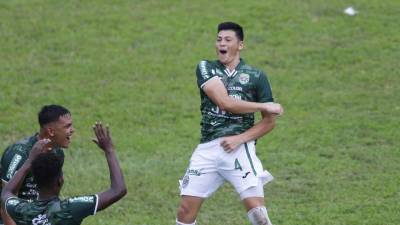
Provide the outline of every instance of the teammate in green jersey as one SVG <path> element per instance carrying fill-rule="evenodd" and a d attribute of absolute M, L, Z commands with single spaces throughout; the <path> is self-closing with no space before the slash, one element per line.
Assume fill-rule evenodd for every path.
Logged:
<path fill-rule="evenodd" d="M 194 225 L 199 211 L 204 200 L 209 197 L 226 181 L 233 185 L 247 210 L 248 218 L 253 225 L 271 225 L 267 210 L 264 205 L 264 196 L 263 185 L 273 179 L 272 175 L 264 169 L 255 152 L 255 140 L 270 132 L 275 127 L 275 116 L 283 113 L 283 109 L 280 104 L 274 102 L 270 86 L 266 75 L 261 71 L 247 64 L 240 57 L 240 51 L 244 48 L 242 27 L 236 23 L 226 22 L 218 25 L 218 31 L 216 43 L 216 51 L 219 59 L 215 61 L 202 61 L 198 64 L 196 72 L 198 85 L 200 90 L 202 118 L 201 123 L 201 142 L 194 151 L 190 160 L 190 164 L 184 176 L 180 181 L 181 199 L 177 214 L 176 225 Z M 261 112 L 262 119 L 254 125 L 254 114 L 257 110 Z"/>
<path fill-rule="evenodd" d="M 2 202 L 6 210 L 6 213 L 11 216 L 17 225 L 76 225 L 80 224 L 84 218 L 106 208 L 123 197 L 127 192 L 124 180 L 114 149 L 111 137 L 108 128 L 103 127 L 102 123 L 95 123 L 94 130 L 97 139 L 93 141 L 104 151 L 108 164 L 110 175 L 110 188 L 103 192 L 93 195 L 88 195 L 68 198 L 63 200 L 59 200 L 59 194 L 64 182 L 62 170 L 63 160 L 55 154 L 48 151 L 46 146 L 52 142 L 48 139 L 42 139 L 35 144 L 30 152 L 29 156 L 20 169 L 4 188 L 1 197 Z M 15 194 L 18 192 L 19 186 L 31 169 L 33 176 L 37 182 L 39 194 L 37 200 L 29 201 L 19 198 Z"/>
<path fill-rule="evenodd" d="M 4 187 L 7 183 L 14 175 L 16 171 L 20 169 L 24 162 L 28 157 L 33 145 L 39 140 L 46 138 L 50 139 L 52 141 L 46 146 L 49 148 L 63 159 L 64 159 L 64 155 L 63 148 L 68 148 L 71 140 L 71 137 L 74 132 L 72 124 L 72 119 L 70 111 L 64 107 L 59 105 L 44 105 L 38 114 L 38 120 L 40 127 L 39 133 L 37 133 L 14 144 L 8 147 L 4 152 L 1 159 L 1 172 L 2 186 Z M 26 200 L 32 200 L 37 198 L 37 186 L 31 174 L 28 174 L 22 183 L 18 196 L 19 197 Z M 2 217 L 5 225 L 11 225 L 15 224 L 11 219 L 11 218 L 4 214 L 2 209 Z"/>

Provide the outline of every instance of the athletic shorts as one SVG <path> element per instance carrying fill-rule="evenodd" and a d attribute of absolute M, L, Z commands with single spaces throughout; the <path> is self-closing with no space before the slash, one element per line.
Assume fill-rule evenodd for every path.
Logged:
<path fill-rule="evenodd" d="M 254 141 L 248 142 L 241 145 L 235 150 L 229 153 L 225 152 L 220 145 L 222 138 L 218 138 L 210 142 L 199 144 L 193 153 L 190 160 L 190 164 L 184 176 L 180 181 L 180 190 L 182 195 L 194 196 L 204 198 L 208 198 L 223 184 L 225 180 L 232 184 L 236 191 L 240 194 L 251 187 L 254 187 L 260 184 L 263 185 L 267 183 L 273 179 L 273 177 L 268 171 L 264 170 L 262 165 L 256 154 Z"/>

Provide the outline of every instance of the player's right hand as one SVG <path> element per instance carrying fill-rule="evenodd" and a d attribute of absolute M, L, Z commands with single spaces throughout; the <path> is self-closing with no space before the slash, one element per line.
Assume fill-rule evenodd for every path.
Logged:
<path fill-rule="evenodd" d="M 283 106 L 282 108 L 281 104 L 272 102 L 267 102 L 269 103 L 264 103 L 265 109 L 266 112 L 274 114 L 279 115 L 279 116 L 283 114 L 284 110 L 283 112 Z"/>
<path fill-rule="evenodd" d="M 93 125 L 93 129 L 96 136 L 96 139 L 93 139 L 93 142 L 97 144 L 99 148 L 100 148 L 106 152 L 108 152 L 113 151 L 114 147 L 110 133 L 108 126 L 106 127 L 105 128 L 101 122 L 97 122 Z"/>

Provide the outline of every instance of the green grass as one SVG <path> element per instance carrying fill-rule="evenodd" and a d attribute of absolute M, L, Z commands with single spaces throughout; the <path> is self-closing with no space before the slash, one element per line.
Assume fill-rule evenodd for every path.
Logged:
<path fill-rule="evenodd" d="M 38 130 L 36 115 L 42 105 L 52 103 L 65 105 L 72 111 L 76 132 L 71 146 L 66 153 L 64 196 L 98 192 L 108 187 L 108 174 L 105 159 L 90 140 L 92 136 L 90 125 L 98 119 L 110 124 L 128 186 L 128 195 L 121 201 L 107 210 L 85 220 L 83 224 L 122 224 L 155 225 L 174 224 L 176 209 L 179 201 L 178 180 L 184 173 L 190 156 L 199 139 L 199 98 L 193 69 L 200 59 L 214 59 L 215 26 L 221 21 L 232 20 L 241 23 L 245 29 L 246 48 L 243 55 L 247 62 L 268 72 L 276 100 L 284 105 L 286 114 L 278 120 L 276 129 L 258 142 L 258 153 L 265 167 L 275 175 L 275 181 L 265 187 L 267 204 L 273 224 L 394 225 L 400 221 L 400 155 L 399 151 L 400 85 L 398 62 L 400 57 L 399 0 L 323 1 L 319 0 L 297 1 L 175 1 L 94 1 L 14 0 L 0 2 L 0 149 Z M 225 185 L 202 208 L 198 221 L 201 225 L 224 224 L 236 225 L 249 224 L 238 197 L 229 185 Z M 353 17 L 343 15 L 342 10 L 352 4 L 360 13 Z"/>

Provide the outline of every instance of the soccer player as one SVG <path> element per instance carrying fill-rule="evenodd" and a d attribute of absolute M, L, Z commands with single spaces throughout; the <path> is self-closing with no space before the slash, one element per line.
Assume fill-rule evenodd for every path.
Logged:
<path fill-rule="evenodd" d="M 94 130 L 97 139 L 93 140 L 104 152 L 108 164 L 110 176 L 110 188 L 103 192 L 93 195 L 87 195 L 68 198 L 60 201 L 59 194 L 64 182 L 62 170 L 63 161 L 62 158 L 51 152 L 47 152 L 46 144 L 51 143 L 49 139 L 43 139 L 37 142 L 31 150 L 28 158 L 23 165 L 5 187 L 1 195 L 1 200 L 4 205 L 6 213 L 11 216 L 17 225 L 76 225 L 80 224 L 84 218 L 106 208 L 123 197 L 127 192 L 124 180 L 114 149 L 111 136 L 108 128 L 103 127 L 102 123 L 95 123 Z M 18 192 L 19 185 L 31 169 L 33 176 L 37 183 L 39 193 L 37 200 L 29 201 L 19 198 L 14 194 Z"/>
<path fill-rule="evenodd" d="M 198 65 L 196 71 L 201 100 L 201 142 L 192 154 L 189 166 L 184 176 L 180 181 L 181 199 L 177 214 L 176 225 L 195 225 L 197 215 L 205 199 L 209 197 L 223 184 L 225 180 L 231 183 L 239 195 L 247 211 L 248 218 L 253 225 L 271 225 L 264 202 L 264 196 L 263 185 L 273 179 L 272 175 L 264 169 L 255 152 L 255 140 L 263 136 L 272 130 L 275 124 L 275 116 L 283 113 L 283 109 L 280 104 L 274 102 L 269 82 L 265 73 L 247 64 L 240 57 L 240 52 L 244 46 L 244 37 L 242 27 L 236 23 L 226 22 L 218 25 L 216 45 L 217 61 L 201 61 Z M 254 114 L 257 110 L 261 112 L 262 119 L 254 125 Z"/>
<path fill-rule="evenodd" d="M 28 157 L 33 145 L 39 140 L 47 138 L 52 141 L 45 146 L 49 148 L 63 160 L 64 156 L 63 148 L 68 148 L 71 140 L 71 137 L 74 132 L 71 114 L 69 110 L 62 106 L 58 105 L 44 105 L 38 114 L 38 120 L 40 127 L 39 132 L 31 136 L 17 142 L 6 149 L 3 154 L 1 160 L 1 172 L 2 186 L 4 187 L 8 182 L 20 168 Z M 31 174 L 28 174 L 22 183 L 18 196 L 19 198 L 27 200 L 32 200 L 37 198 L 37 185 Z M 15 224 L 2 210 L 2 217 L 5 225 L 11 225 Z"/>

